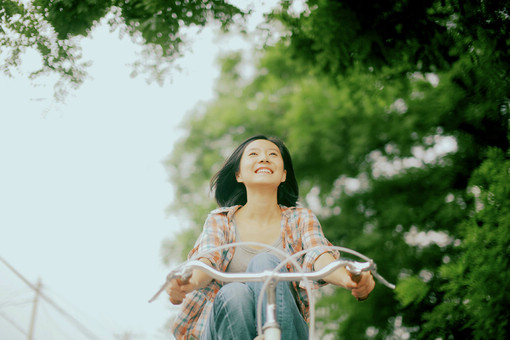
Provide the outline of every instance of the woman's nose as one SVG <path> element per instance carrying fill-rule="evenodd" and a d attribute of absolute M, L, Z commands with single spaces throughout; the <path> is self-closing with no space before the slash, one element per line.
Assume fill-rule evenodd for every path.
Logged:
<path fill-rule="evenodd" d="M 259 162 L 267 162 L 268 160 L 268 158 L 266 154 L 264 153 L 262 153 L 259 159 Z"/>

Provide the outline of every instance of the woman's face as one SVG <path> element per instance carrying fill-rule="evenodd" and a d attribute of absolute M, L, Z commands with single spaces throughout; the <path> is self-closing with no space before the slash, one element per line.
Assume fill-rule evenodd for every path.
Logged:
<path fill-rule="evenodd" d="M 267 140 L 261 139 L 250 142 L 245 149 L 241 158 L 238 172 L 236 176 L 237 181 L 247 186 L 255 186 L 260 185 L 267 186 L 269 185 L 277 187 L 286 180 L 286 171 L 281 153 L 277 145 Z"/>

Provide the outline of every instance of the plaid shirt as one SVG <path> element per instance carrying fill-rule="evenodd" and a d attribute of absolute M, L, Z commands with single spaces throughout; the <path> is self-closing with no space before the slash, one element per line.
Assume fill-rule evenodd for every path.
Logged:
<path fill-rule="evenodd" d="M 222 250 L 209 252 L 214 248 L 218 246 L 235 242 L 235 231 L 233 225 L 233 214 L 242 206 L 220 208 L 211 212 L 205 222 L 203 230 L 194 247 L 188 255 L 189 259 L 195 259 L 205 258 L 209 260 L 215 269 L 224 272 L 233 257 L 234 247 L 227 248 Z M 322 245 L 332 245 L 329 241 L 325 238 L 318 220 L 311 210 L 299 207 L 287 207 L 281 206 L 282 211 L 281 234 L 283 247 L 290 255 L 302 250 Z M 180 312 L 173 326 L 173 332 L 177 339 L 199 339 L 202 332 L 206 325 L 216 294 L 223 285 L 214 279 L 208 286 L 189 293 L 184 301 Z M 294 288 L 297 293 L 299 308 L 305 320 L 309 322 L 309 299 L 303 283 L 299 284 L 294 283 Z M 298 258 L 297 261 L 304 271 L 312 271 L 315 260 L 322 254 L 329 251 L 326 249 L 315 249 Z M 312 287 L 316 288 L 325 282 L 315 282 Z M 286 267 L 292 272 L 292 265 Z M 333 252 L 337 258 L 339 253 Z M 202 255 L 205 251 L 210 253 Z"/>

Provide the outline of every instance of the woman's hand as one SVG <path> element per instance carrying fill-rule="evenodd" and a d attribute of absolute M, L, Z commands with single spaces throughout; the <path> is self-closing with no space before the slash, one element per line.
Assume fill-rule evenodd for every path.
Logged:
<path fill-rule="evenodd" d="M 351 291 L 352 295 L 361 301 L 366 299 L 375 286 L 375 282 L 370 272 L 363 272 L 359 275 L 356 276 L 350 273 L 345 267 L 341 267 L 323 279 L 327 282 L 342 287 Z M 325 253 L 319 256 L 314 265 L 314 270 L 319 270 L 336 260 L 330 253 Z"/>
<path fill-rule="evenodd" d="M 355 276 L 351 275 L 351 279 L 353 282 L 351 290 L 351 294 L 355 297 L 360 301 L 367 299 L 369 294 L 373 290 L 375 286 L 375 282 L 371 273 L 369 272 L 364 272 L 359 275 Z"/>
<path fill-rule="evenodd" d="M 169 285 L 166 288 L 166 292 L 168 293 L 170 302 L 175 305 L 178 305 L 182 303 L 188 293 L 189 293 L 196 289 L 196 287 L 191 277 L 189 280 L 183 281 L 180 279 L 175 279 L 171 280 Z"/>
<path fill-rule="evenodd" d="M 202 288 L 206 286 L 211 282 L 212 278 L 200 270 L 195 269 L 197 270 L 193 270 L 192 274 L 187 280 L 175 279 L 171 280 L 169 284 L 166 288 L 166 292 L 168 293 L 170 302 L 173 304 L 178 305 L 182 303 L 185 298 L 187 294 L 197 289 Z M 210 261 L 202 257 L 199 261 L 200 261 L 212 267 L 212 265 Z"/>

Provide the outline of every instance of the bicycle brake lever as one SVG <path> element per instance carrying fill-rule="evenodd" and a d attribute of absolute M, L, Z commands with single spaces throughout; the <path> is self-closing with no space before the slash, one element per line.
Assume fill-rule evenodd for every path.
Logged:
<path fill-rule="evenodd" d="M 375 263 L 371 260 L 367 262 L 358 262 L 352 261 L 346 265 L 346 269 L 348 270 L 351 275 L 351 279 L 358 283 L 361 278 L 361 273 L 364 271 L 370 271 L 375 278 L 380 282 L 386 286 L 391 289 L 395 289 L 395 285 L 389 282 L 380 275 L 377 271 L 377 267 Z"/>
<path fill-rule="evenodd" d="M 154 301 L 166 288 L 169 283 L 172 279 L 177 279 L 181 280 L 182 283 L 187 284 L 193 272 L 189 270 L 185 270 L 181 269 L 182 270 L 173 270 L 168 274 L 165 282 L 161 287 L 148 302 L 150 303 Z"/>
<path fill-rule="evenodd" d="M 374 261 L 363 262 L 349 261 L 345 266 L 348 271 L 352 274 L 358 276 L 356 275 L 361 275 L 362 271 L 367 271 L 374 270 L 376 265 L 372 262 Z"/>
<path fill-rule="evenodd" d="M 386 286 L 391 289 L 395 289 L 396 285 L 389 282 L 385 279 L 379 274 L 375 271 L 372 273 L 375 278 L 380 282 Z"/>

